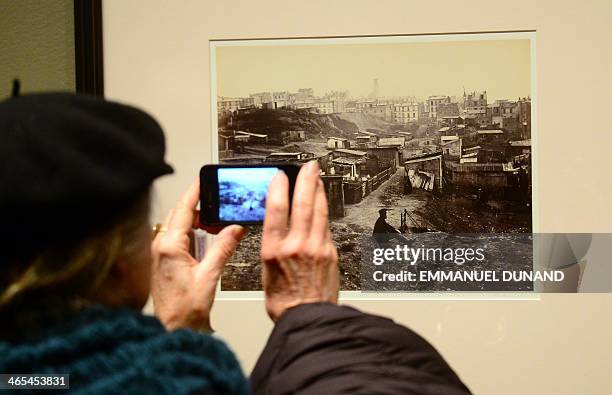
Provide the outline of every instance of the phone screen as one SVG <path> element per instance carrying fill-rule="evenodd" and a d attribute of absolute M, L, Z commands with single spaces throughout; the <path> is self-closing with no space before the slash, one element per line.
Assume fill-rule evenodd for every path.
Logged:
<path fill-rule="evenodd" d="M 242 168 L 238 167 L 232 168 L 217 168 L 217 174 L 219 197 L 219 210 L 218 217 L 220 221 L 227 222 L 252 222 L 263 221 L 265 214 L 265 206 L 268 187 L 273 177 L 278 171 L 278 167 L 246 167 Z"/>

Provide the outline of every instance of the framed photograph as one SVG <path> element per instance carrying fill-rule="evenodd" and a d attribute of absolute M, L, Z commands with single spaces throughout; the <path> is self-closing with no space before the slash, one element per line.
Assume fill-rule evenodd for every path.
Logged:
<path fill-rule="evenodd" d="M 210 41 L 213 156 L 214 163 L 270 163 L 318 161 L 329 202 L 330 224 L 340 258 L 341 288 L 345 297 L 363 297 L 360 284 L 360 264 L 363 236 L 376 232 L 376 227 L 387 227 L 401 233 L 532 233 L 537 228 L 535 160 L 537 152 L 535 77 L 535 31 L 511 32 L 324 38 L 221 40 Z M 242 243 L 222 276 L 220 297 L 261 297 L 260 229 L 254 228 Z"/>

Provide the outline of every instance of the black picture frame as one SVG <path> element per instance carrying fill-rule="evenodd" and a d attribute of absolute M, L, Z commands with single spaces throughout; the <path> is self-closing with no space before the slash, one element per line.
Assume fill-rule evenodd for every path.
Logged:
<path fill-rule="evenodd" d="M 74 25 L 75 47 L 75 71 L 76 93 L 88 94 L 100 97 L 104 96 L 103 48 L 102 25 L 102 0 L 74 0 Z"/>

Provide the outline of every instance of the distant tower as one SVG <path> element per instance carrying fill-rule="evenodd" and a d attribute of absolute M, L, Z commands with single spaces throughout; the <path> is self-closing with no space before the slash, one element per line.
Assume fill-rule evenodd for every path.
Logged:
<path fill-rule="evenodd" d="M 373 81 L 373 90 L 371 94 L 370 93 L 370 97 L 374 99 L 378 98 L 379 94 L 379 89 L 378 78 L 375 78 Z"/>

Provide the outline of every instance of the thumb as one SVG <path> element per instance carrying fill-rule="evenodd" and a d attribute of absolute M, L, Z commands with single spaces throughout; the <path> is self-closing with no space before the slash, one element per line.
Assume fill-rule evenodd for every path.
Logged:
<path fill-rule="evenodd" d="M 206 254 L 202 263 L 206 271 L 212 272 L 215 276 L 219 276 L 223 268 L 235 251 L 240 241 L 246 233 L 246 229 L 238 225 L 232 225 L 225 228 L 219 232 L 214 243 Z"/>

